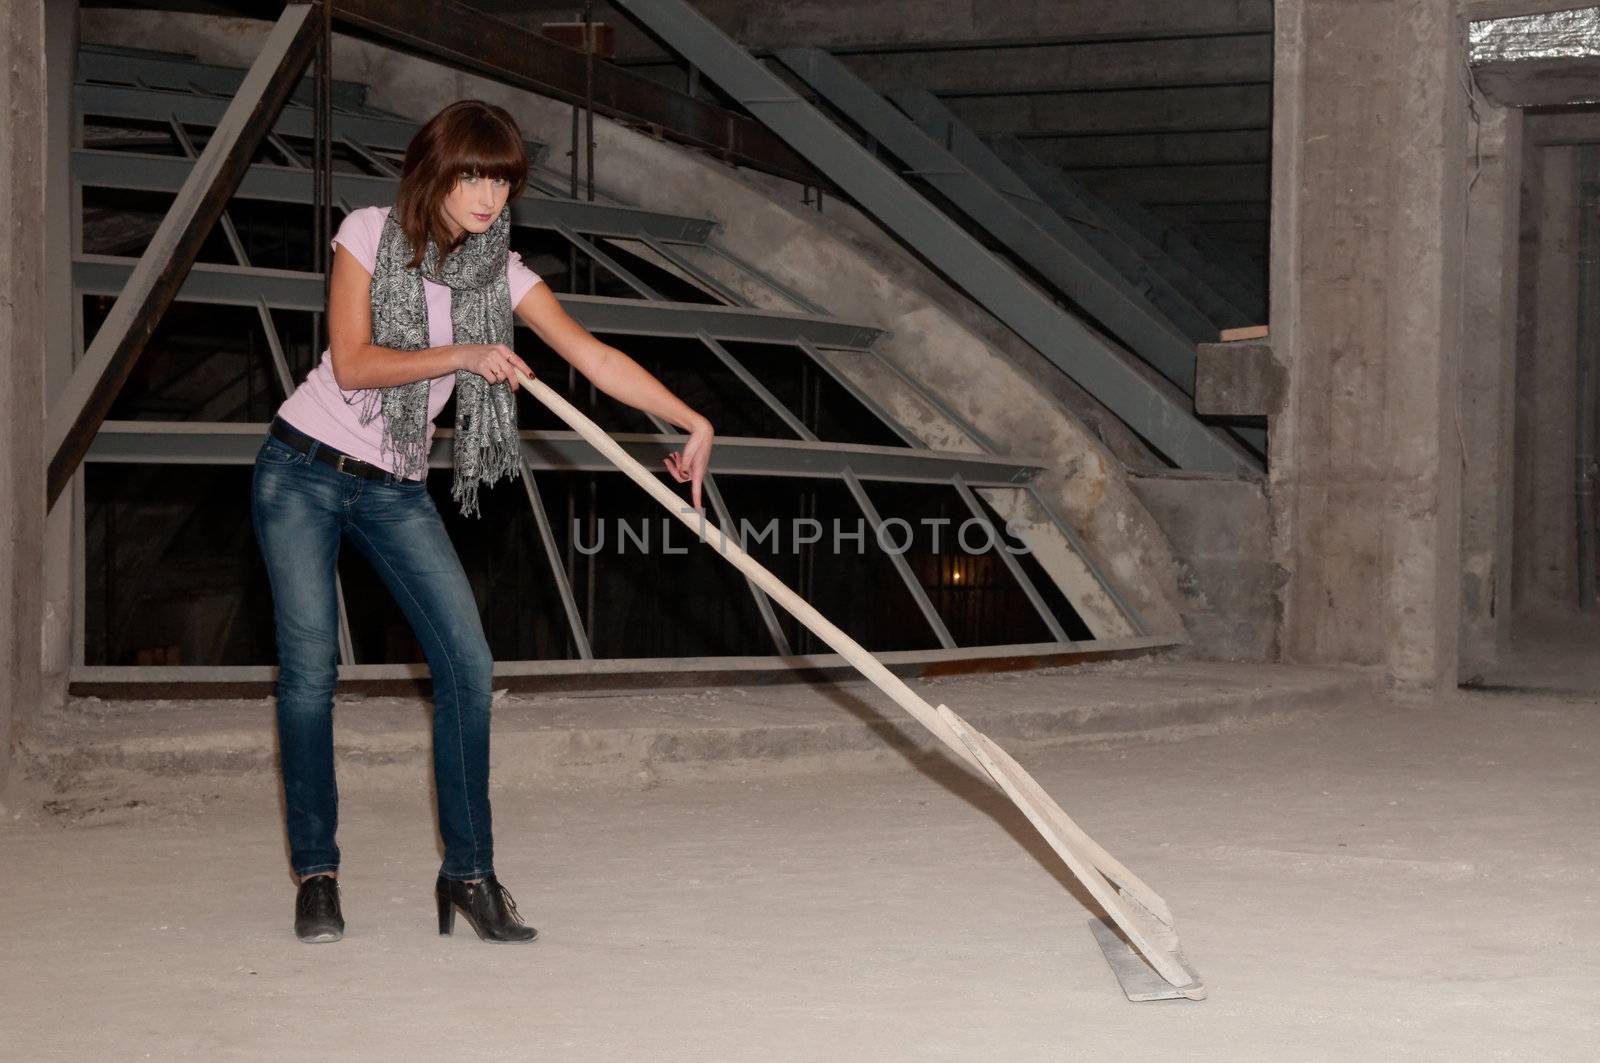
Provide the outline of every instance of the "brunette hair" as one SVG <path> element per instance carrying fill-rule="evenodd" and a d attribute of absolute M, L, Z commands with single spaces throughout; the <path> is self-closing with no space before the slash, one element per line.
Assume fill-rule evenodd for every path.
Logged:
<path fill-rule="evenodd" d="M 480 100 L 466 99 L 447 105 L 417 131 L 406 150 L 394 209 L 398 223 L 414 250 L 408 268 L 420 267 L 429 239 L 439 247 L 441 255 L 447 254 L 454 245 L 442 214 L 442 204 L 462 174 L 505 179 L 510 183 L 509 199 L 515 199 L 524 190 L 529 166 L 525 145 L 514 119 L 504 108 Z"/>

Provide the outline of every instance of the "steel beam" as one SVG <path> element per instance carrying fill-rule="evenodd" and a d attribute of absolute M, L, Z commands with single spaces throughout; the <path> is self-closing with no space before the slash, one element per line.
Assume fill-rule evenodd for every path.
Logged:
<path fill-rule="evenodd" d="M 228 106 L 184 186 L 158 228 L 144 256 L 137 261 L 112 308 L 49 416 L 45 449 L 51 455 L 47 478 L 47 501 L 52 506 L 76 469 L 148 340 L 158 324 L 272 122 L 307 65 L 316 46 L 317 26 L 308 4 L 290 4 L 278 19 L 235 97 Z"/>
<path fill-rule="evenodd" d="M 82 44 L 78 52 L 77 75 L 79 79 L 182 92 L 195 92 L 230 97 L 238 92 L 246 72 L 237 68 L 206 63 L 190 57 L 178 57 L 126 50 L 94 44 Z M 359 107 L 365 104 L 367 88 L 363 83 L 335 80 L 333 84 L 333 103 L 339 107 Z M 313 80 L 309 77 L 302 79 L 291 94 L 291 100 L 309 105 L 313 94 Z"/>
<path fill-rule="evenodd" d="M 945 623 L 901 551 L 893 551 L 889 555 L 892 564 L 943 649 L 955 648 L 955 642 Z M 847 488 L 863 513 L 876 541 L 882 542 L 884 520 L 852 469 L 845 469 L 843 476 Z"/>
<path fill-rule="evenodd" d="M 720 339 L 764 343 L 793 344 L 805 339 L 827 348 L 867 350 L 882 332 L 874 327 L 806 314 L 691 303 L 654 302 L 638 299 L 560 294 L 558 298 L 567 311 L 591 332 L 692 338 L 703 332 Z M 318 312 L 324 310 L 320 275 L 307 272 L 196 263 L 175 296 L 180 301 L 219 305 L 253 306 L 263 298 L 271 308 Z M 116 295 L 127 284 L 136 260 L 123 257 L 84 255 L 73 261 L 74 285 L 85 294 Z"/>
<path fill-rule="evenodd" d="M 1122 198 L 1113 199 L 1102 196 L 1100 200 L 1107 208 L 1184 266 L 1201 277 L 1242 310 L 1253 317 L 1253 324 L 1266 323 L 1266 300 L 1260 282 L 1251 280 L 1239 273 L 1236 267 L 1199 248 L 1190 235 L 1167 223 L 1136 202 Z"/>
<path fill-rule="evenodd" d="M 396 46 L 527 91 L 582 106 L 591 98 L 595 112 L 617 120 L 643 125 L 661 135 L 710 150 L 728 161 L 814 185 L 822 179 L 804 159 L 766 129 L 745 116 L 670 89 L 660 83 L 607 62 L 587 63 L 585 53 L 452 0 L 329 0 L 335 20 Z"/>
<path fill-rule="evenodd" d="M 1074 236 L 1089 244 L 1192 342 L 1215 341 L 1219 326 L 1098 219 L 1081 212 L 1065 212 L 1043 201 L 1038 192 L 1001 160 L 934 95 L 922 89 L 891 93 L 891 99 L 930 137 L 942 145 L 955 159 L 1061 243 Z"/>
<path fill-rule="evenodd" d="M 1175 325 L 1194 343 L 1212 343 L 1221 327 L 1196 303 L 1127 243 L 1125 237 L 1087 210 L 1062 210 L 1062 203 L 1050 203 L 1012 166 L 995 153 L 932 92 L 919 90 L 892 94 L 893 102 L 967 167 L 1047 231 L 1061 239 L 1067 231 L 1081 236 Z"/>
<path fill-rule="evenodd" d="M 1036 190 L 988 147 L 931 93 L 919 90 L 892 94 L 895 102 L 933 139 L 944 144 L 952 158 L 993 191 L 990 202 L 1002 198 L 1015 211 L 1028 215 L 1044 232 L 1063 243 L 1070 239 L 1087 242 L 1103 253 L 1103 261 L 1113 264 L 1154 305 L 1183 327 L 1193 341 L 1215 342 L 1219 328 L 1125 241 L 1124 234 L 1132 234 L 1131 226 L 1114 227 L 1104 215 L 1095 212 L 1087 196 L 1069 204 L 1057 199 L 1060 209 L 1044 201 Z M 1234 426 L 1227 429 L 1258 454 L 1265 454 L 1267 440 L 1264 429 Z M 1187 378 L 1178 382 L 1192 396 L 1194 384 L 1194 346 L 1186 342 L 1182 350 L 1189 355 Z M 1058 194 L 1070 191 L 1064 174 L 1052 187 Z M 1047 169 L 1035 163 L 1034 179 L 1039 179 L 1038 169 Z M 1248 324 L 1242 320 L 1234 320 L 1232 324 Z"/>
<path fill-rule="evenodd" d="M 806 155 L 867 212 L 901 238 L 1076 381 L 1153 446 L 1182 468 L 1234 473 L 1259 471 L 1260 463 L 1234 441 L 1200 423 L 1183 392 L 1152 375 L 1034 287 L 1021 281 L 1015 271 L 904 183 L 857 142 L 682 0 L 616 0 L 617 5 L 641 20 L 674 49 Z"/>
<path fill-rule="evenodd" d="M 656 687 L 663 674 L 690 674 L 703 686 L 702 676 L 770 673 L 775 677 L 793 678 L 799 671 L 834 670 L 854 676 L 855 669 L 842 654 L 820 653 L 787 656 L 761 656 L 567 659 L 494 662 L 494 678 L 540 677 L 549 680 L 571 677 L 576 683 L 636 676 Z M 1182 645 L 1181 636 L 1140 636 L 1079 642 L 1052 642 L 918 650 L 877 650 L 874 654 L 888 669 L 900 674 L 949 674 L 965 661 L 984 671 L 993 670 L 995 661 L 1015 667 L 1039 667 L 1076 660 L 1099 660 Z M 70 674 L 73 694 L 108 693 L 147 683 L 239 684 L 270 684 L 277 678 L 277 667 L 261 665 L 227 666 L 75 666 Z M 429 678 L 426 663 L 373 664 L 339 668 L 339 681 L 421 681 Z"/>
<path fill-rule="evenodd" d="M 519 464 L 523 486 L 558 593 L 574 644 L 582 660 L 593 660 L 593 651 L 557 546 L 551 524 L 534 476 L 525 459 L 519 455 Z"/>
<path fill-rule="evenodd" d="M 721 475 L 755 475 L 841 479 L 848 468 L 863 480 L 915 483 L 948 483 L 954 474 L 978 486 L 1017 487 L 1029 483 L 1044 466 L 1041 460 L 1011 456 L 920 450 L 908 448 L 741 437 L 719 437 L 715 449 L 715 471 Z M 266 424 L 139 421 L 107 421 L 87 454 L 91 462 L 199 465 L 247 465 L 254 462 Z M 532 471 L 613 472 L 616 468 L 572 431 L 524 431 L 522 449 Z M 681 436 L 644 433 L 612 433 L 612 437 L 634 458 L 652 468 L 683 445 Z M 432 468 L 450 468 L 452 430 L 438 429 L 429 462 Z"/>
<path fill-rule="evenodd" d="M 1049 227 L 979 176 L 831 55 L 812 48 L 779 49 L 779 60 L 922 180 L 926 181 L 1012 254 L 1094 318 L 1099 324 L 1189 396 L 1194 392 L 1195 341 L 1184 335 L 1077 232 L 1057 219 Z"/>
<path fill-rule="evenodd" d="M 73 89 L 74 110 L 86 115 L 161 122 L 174 118 L 188 124 L 215 128 L 231 103 L 227 98 L 205 96 L 193 93 L 79 83 Z M 403 152 L 418 128 L 418 123 L 404 119 L 334 111 L 334 136 L 355 139 L 370 147 Z M 271 127 L 278 135 L 309 139 L 313 136 L 314 113 L 310 108 L 292 105 L 283 108 Z M 530 158 L 537 154 L 542 145 L 530 146 Z"/>
<path fill-rule="evenodd" d="M 1229 328 L 1258 323 L 1256 315 L 1248 313 L 1174 258 L 1104 203 L 1080 186 L 1058 168 L 1049 166 L 1033 156 L 1021 142 L 1011 137 L 998 137 L 988 141 L 990 150 L 1041 198 L 1065 217 L 1081 216 L 1097 223 L 1132 249 L 1204 313 L 1217 328 Z"/>
<path fill-rule="evenodd" d="M 703 243 L 715 225 L 710 220 L 590 202 L 526 194 L 511 202 L 513 225 L 636 239 L 650 238 L 681 243 Z M 72 173 L 86 186 L 176 193 L 194 165 L 181 157 L 81 149 L 72 152 Z M 248 168 L 235 193 L 235 198 L 309 205 L 312 196 L 306 169 L 258 164 Z M 334 193 L 354 207 L 393 204 L 395 181 L 389 177 L 334 173 Z"/>

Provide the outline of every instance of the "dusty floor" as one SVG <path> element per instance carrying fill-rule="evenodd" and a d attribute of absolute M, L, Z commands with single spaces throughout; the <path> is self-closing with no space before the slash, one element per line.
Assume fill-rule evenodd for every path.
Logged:
<path fill-rule="evenodd" d="M 1476 693 L 1425 706 L 1365 701 L 1256 728 L 1181 741 L 1056 749 L 1023 759 L 1087 829 L 1167 897 L 1210 1000 L 1133 1005 L 1124 999 L 1086 927 L 1088 913 L 1009 806 L 958 771 L 910 770 L 619 789 L 500 789 L 496 796 L 500 872 L 544 938 L 528 948 L 436 937 L 429 889 L 437 860 L 425 794 L 355 794 L 344 803 L 346 940 L 316 947 L 295 942 L 273 791 L 220 799 L 195 812 L 143 807 L 81 820 L 11 813 L 0 832 L 0 1059 L 51 1059 L 1066 1060 L 1570 1060 L 1595 1058 L 1600 924 L 1594 880 L 1600 869 L 1600 697 Z"/>

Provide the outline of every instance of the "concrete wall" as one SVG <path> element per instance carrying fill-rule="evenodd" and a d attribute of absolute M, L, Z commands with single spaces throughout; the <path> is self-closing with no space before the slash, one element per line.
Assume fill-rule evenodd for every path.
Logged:
<path fill-rule="evenodd" d="M 40 575 L 43 557 L 45 459 L 42 446 L 46 311 L 44 297 L 45 131 L 46 91 L 44 5 L 40 0 L 5 0 L 0 6 L 7 31 L 0 39 L 0 71 L 4 71 L 3 97 L 0 101 L 0 216 L 7 220 L 6 238 L 0 241 L 0 606 L 0 786 L 8 779 L 14 740 L 41 704 L 40 631 Z"/>
<path fill-rule="evenodd" d="M 802 206 L 798 189 L 729 169 L 700 155 L 598 120 L 598 175 L 602 193 L 643 206 L 709 217 L 721 223 L 716 239 L 725 249 L 840 317 L 867 321 L 892 331 L 880 344 L 881 353 L 1005 451 L 1042 458 L 1052 465 L 1039 482 L 1052 507 L 1074 526 L 1091 559 L 1153 633 L 1181 631 L 1179 569 L 1169 541 L 1131 488 L 1121 463 L 1099 436 L 1118 441 L 1132 453 L 1140 449 L 1113 420 L 1094 425 L 1095 407 L 1038 354 L 1016 340 L 880 232 L 866 235 L 859 218 L 847 222 Z M 550 158 L 562 160 L 570 127 L 569 107 L 362 42 L 338 38 L 335 51 L 336 74 L 372 86 L 371 103 L 421 120 L 452 99 L 476 95 L 508 106 L 525 129 L 550 145 Z M 176 32 L 189 50 L 209 61 L 245 66 L 253 57 L 266 25 L 246 20 L 96 10 L 84 13 L 83 37 L 141 47 L 168 47 Z M 750 287 L 745 292 L 759 304 L 772 302 L 771 294 Z M 1108 609 L 1090 595 L 1089 610 Z"/>
<path fill-rule="evenodd" d="M 1464 237 L 1466 129 L 1459 32 L 1452 0 L 1353 3 L 1342 0 L 1283 0 L 1277 5 L 1273 177 L 1272 329 L 1275 352 L 1290 374 L 1285 411 L 1273 419 L 1271 487 L 1275 555 L 1284 569 L 1282 654 L 1292 661 L 1376 664 L 1403 688 L 1455 682 L 1459 636 L 1461 455 L 1455 421 Z"/>
<path fill-rule="evenodd" d="M 1518 359 L 1516 371 L 1515 508 L 1513 606 L 1523 611 L 1575 608 L 1577 600 L 1575 474 L 1576 452 L 1575 434 L 1578 202 L 1576 148 L 1563 146 L 1541 147 L 1530 143 L 1523 186 L 1522 271 Z"/>
<path fill-rule="evenodd" d="M 1276 657 L 1280 614 L 1279 596 L 1285 572 L 1271 557 L 1271 516 L 1264 482 L 1196 474 L 1140 473 L 1132 481 L 1134 489 L 1173 544 L 1181 565 L 1180 587 L 1184 594 L 1183 621 L 1191 642 L 1218 659 L 1264 660 Z"/>
<path fill-rule="evenodd" d="M 1460 411 L 1463 457 L 1461 537 L 1461 675 L 1464 680 L 1481 674 L 1494 663 L 1508 632 L 1511 612 L 1515 395 L 1520 202 L 1522 178 L 1523 125 L 1521 112 L 1483 102 L 1477 108 L 1478 122 L 1469 149 L 1468 165 L 1474 174 L 1468 194 Z"/>

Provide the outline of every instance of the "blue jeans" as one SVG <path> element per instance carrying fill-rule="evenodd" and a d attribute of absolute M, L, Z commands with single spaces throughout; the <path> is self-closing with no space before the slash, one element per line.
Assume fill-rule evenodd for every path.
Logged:
<path fill-rule="evenodd" d="M 444 877 L 468 881 L 494 874 L 488 782 L 492 660 L 468 581 L 424 482 L 399 479 L 365 480 L 314 460 L 269 435 L 258 452 L 252 478 L 252 520 L 270 579 L 279 661 L 276 714 L 292 867 L 300 875 L 338 869 L 339 859 L 332 719 L 338 647 L 336 562 L 342 538 L 347 538 L 365 555 L 400 606 L 424 650 L 433 680 L 433 756 Z"/>

